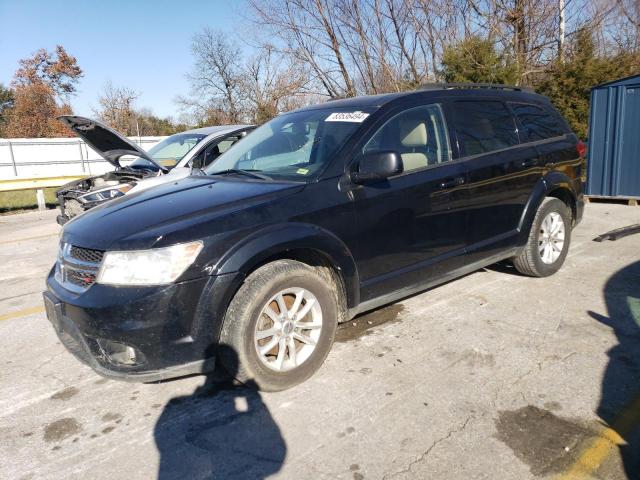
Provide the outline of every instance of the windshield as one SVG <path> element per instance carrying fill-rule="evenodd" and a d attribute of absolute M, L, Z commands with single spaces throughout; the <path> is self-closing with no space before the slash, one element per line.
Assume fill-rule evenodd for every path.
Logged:
<path fill-rule="evenodd" d="M 147 153 L 162 166 L 171 169 L 206 136 L 205 134 L 185 133 L 170 136 L 152 147 Z M 133 168 L 141 168 L 157 170 L 157 167 L 147 160 L 142 158 L 138 158 L 129 165 Z"/>
<path fill-rule="evenodd" d="M 283 115 L 274 119 L 257 129 L 222 155 L 206 170 L 207 175 L 234 169 L 258 171 L 274 179 L 295 180 L 305 181 L 315 177 L 330 160 L 332 156 L 358 128 L 367 116 L 368 112 L 326 108 L 328 109 L 303 111 Z"/>

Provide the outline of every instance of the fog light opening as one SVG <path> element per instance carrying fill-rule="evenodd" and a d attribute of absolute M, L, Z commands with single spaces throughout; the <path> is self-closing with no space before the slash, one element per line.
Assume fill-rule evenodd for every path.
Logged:
<path fill-rule="evenodd" d="M 109 362 L 113 364 L 127 366 L 134 366 L 143 363 L 144 357 L 141 352 L 140 352 L 133 347 L 122 343 L 100 339 L 98 342 L 102 351 Z"/>

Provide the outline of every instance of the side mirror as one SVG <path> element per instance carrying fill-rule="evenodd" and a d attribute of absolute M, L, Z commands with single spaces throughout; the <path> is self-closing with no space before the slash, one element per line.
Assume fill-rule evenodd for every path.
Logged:
<path fill-rule="evenodd" d="M 376 151 L 366 153 L 361 156 L 358 163 L 358 169 L 351 173 L 351 181 L 357 184 L 361 184 L 373 182 L 385 179 L 403 172 L 403 165 L 401 157 L 397 151 Z"/>
<path fill-rule="evenodd" d="M 199 169 L 203 168 L 205 164 L 204 159 L 204 155 L 198 155 L 192 159 L 191 162 L 191 167 L 194 169 Z"/>

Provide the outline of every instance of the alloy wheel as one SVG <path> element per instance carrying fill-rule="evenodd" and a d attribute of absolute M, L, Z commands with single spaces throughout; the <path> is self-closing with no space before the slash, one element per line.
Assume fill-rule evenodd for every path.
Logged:
<path fill-rule="evenodd" d="M 254 335 L 254 343 L 259 358 L 264 365 L 273 370 L 283 372 L 291 370 L 299 366 L 307 360 L 315 349 L 321 333 L 323 324 L 322 309 L 315 296 L 305 288 L 289 288 L 276 293 L 263 307 L 256 325 Z"/>
<path fill-rule="evenodd" d="M 544 218 L 541 224 L 538 239 L 538 245 L 540 257 L 545 264 L 553 264 L 560 256 L 563 249 L 565 238 L 565 224 L 563 218 L 558 212 L 552 211 Z"/>

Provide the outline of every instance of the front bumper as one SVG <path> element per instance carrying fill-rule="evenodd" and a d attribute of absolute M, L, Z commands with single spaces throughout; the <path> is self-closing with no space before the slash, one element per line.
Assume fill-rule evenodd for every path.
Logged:
<path fill-rule="evenodd" d="M 48 290 L 43 293 L 47 316 L 64 346 L 77 358 L 103 376 L 122 380 L 147 382 L 211 371 L 215 362 L 215 350 L 230 288 L 235 277 L 231 275 L 195 279 L 166 286 L 137 288 L 108 286 L 95 284 L 81 294 L 76 294 L 65 289 L 55 280 L 52 269 L 47 281 Z M 113 354 L 113 345 L 128 346 L 135 355 L 135 361 L 123 362 L 121 356 Z"/>

